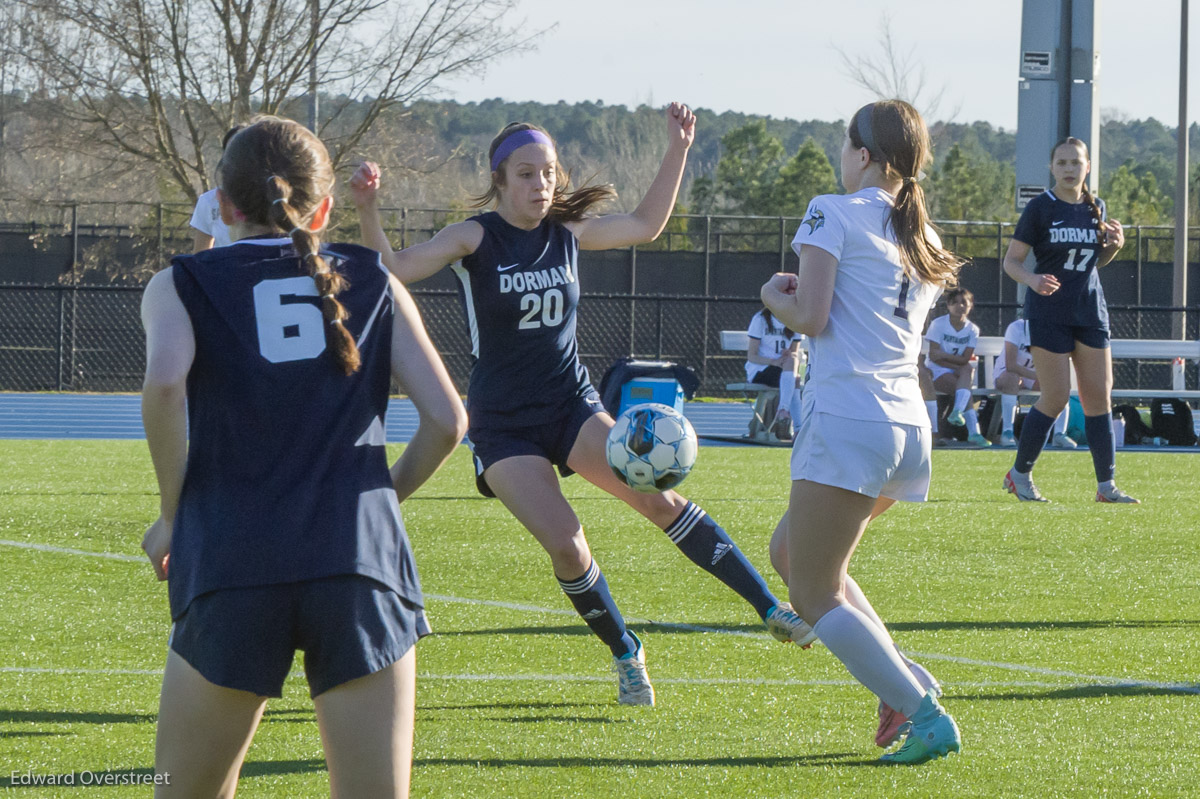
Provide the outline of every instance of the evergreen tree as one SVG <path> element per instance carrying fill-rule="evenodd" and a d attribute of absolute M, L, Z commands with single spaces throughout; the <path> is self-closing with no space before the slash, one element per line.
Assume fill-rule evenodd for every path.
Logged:
<path fill-rule="evenodd" d="M 831 163 L 823 150 L 814 139 L 808 138 L 792 158 L 787 161 L 780 170 L 772 193 L 774 213 L 785 216 L 802 216 L 813 196 L 835 193 L 838 189 L 838 183 Z"/>

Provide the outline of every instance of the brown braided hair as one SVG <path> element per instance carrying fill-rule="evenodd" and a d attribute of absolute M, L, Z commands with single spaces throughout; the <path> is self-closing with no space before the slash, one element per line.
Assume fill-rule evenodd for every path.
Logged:
<path fill-rule="evenodd" d="M 1107 246 L 1108 232 L 1103 223 L 1103 216 L 1096 197 L 1091 192 L 1086 180 L 1081 179 L 1082 199 L 1090 207 L 1098 232 L 1098 239 L 1101 246 Z M 1058 148 L 1064 145 L 1070 145 L 1078 147 L 1082 152 L 1085 160 L 1090 163 L 1090 154 L 1086 143 L 1076 137 L 1068 136 L 1056 143 L 1051 152 L 1050 157 L 1052 165 Z"/>
<path fill-rule="evenodd" d="M 853 117 L 847 131 L 852 147 L 869 149 L 873 161 L 879 162 L 886 177 L 900 180 L 902 184 L 889 217 L 889 224 L 895 234 L 905 272 L 925 282 L 948 287 L 956 285 L 958 272 L 965 261 L 937 244 L 927 234 L 931 224 L 924 193 L 919 181 L 922 171 L 932 160 L 932 148 L 926 123 L 913 106 L 900 99 L 878 101 L 863 107 Z M 863 126 L 869 125 L 871 134 L 860 131 L 860 118 Z"/>
<path fill-rule="evenodd" d="M 552 221 L 563 223 L 577 221 L 587 216 L 592 207 L 606 201 L 612 201 L 618 196 L 611 184 L 586 185 L 573 192 L 568 192 L 570 175 L 555 158 L 556 183 L 547 217 Z M 471 207 L 480 208 L 488 206 L 499 198 L 499 188 L 507 183 L 505 170 L 509 159 L 505 158 L 492 173 L 488 190 L 481 195 L 471 198 Z M 512 134 L 524 130 L 533 130 L 541 132 L 554 141 L 544 129 L 531 123 L 508 123 L 491 142 L 488 152 L 489 165 L 499 146 Z M 554 147 L 557 156 L 558 147 L 555 142 Z"/>
<path fill-rule="evenodd" d="M 320 237 L 308 227 L 321 202 L 332 193 L 334 181 L 333 168 L 326 148 L 314 134 L 296 122 L 271 116 L 256 118 L 230 140 L 218 166 L 218 182 L 221 189 L 249 222 L 270 227 L 291 237 L 301 270 L 313 277 L 320 298 L 325 327 L 326 346 L 333 354 L 340 368 L 348 375 L 358 370 L 361 360 L 354 338 L 343 324 L 350 314 L 336 296 L 350 285 L 342 274 L 332 269 L 320 252 Z"/>

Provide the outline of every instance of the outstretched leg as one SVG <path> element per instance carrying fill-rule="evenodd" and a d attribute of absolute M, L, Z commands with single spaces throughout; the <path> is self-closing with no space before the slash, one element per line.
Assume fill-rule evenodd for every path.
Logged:
<path fill-rule="evenodd" d="M 605 455 L 605 441 L 614 421 L 606 414 L 596 414 L 584 424 L 571 451 L 568 466 L 590 482 L 625 502 L 663 530 L 688 558 L 746 599 L 764 620 L 779 603 L 759 573 L 725 531 L 698 506 L 673 491 L 651 494 L 635 492 L 612 474 Z"/>

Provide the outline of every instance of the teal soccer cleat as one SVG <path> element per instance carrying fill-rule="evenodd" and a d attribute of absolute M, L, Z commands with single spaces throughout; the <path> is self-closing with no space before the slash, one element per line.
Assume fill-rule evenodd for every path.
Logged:
<path fill-rule="evenodd" d="M 958 728 L 952 717 L 939 705 L 931 690 L 926 695 L 912 719 L 912 726 L 898 751 L 885 754 L 880 758 L 882 762 L 895 764 L 914 765 L 945 756 L 952 752 L 960 752 L 961 740 Z"/>

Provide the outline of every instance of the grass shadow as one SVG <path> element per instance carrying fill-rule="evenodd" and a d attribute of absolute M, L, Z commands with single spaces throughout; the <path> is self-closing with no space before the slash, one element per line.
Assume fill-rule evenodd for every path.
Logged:
<path fill-rule="evenodd" d="M 630 767 L 641 768 L 711 767 L 718 768 L 745 767 L 779 767 L 796 766 L 823 767 L 832 765 L 849 766 L 873 766 L 881 764 L 877 759 L 862 759 L 861 752 L 808 754 L 792 756 L 751 757 L 675 758 L 593 758 L 571 757 L 537 758 L 428 758 L 414 759 L 414 767 L 427 766 L 463 766 L 475 768 L 601 768 L 626 769 Z"/>
<path fill-rule="evenodd" d="M 950 631 L 963 630 L 967 631 L 1052 630 L 1139 629 L 1162 629 L 1200 627 L 1200 620 L 1009 620 L 987 621 L 960 621 L 949 620 L 943 621 L 909 622 L 887 622 L 887 628 L 894 631 Z"/>
<path fill-rule="evenodd" d="M 76 723 L 99 724 L 140 723 L 153 723 L 157 718 L 156 714 L 127 714 L 96 712 L 38 711 L 9 710 L 0 709 L 0 723 Z"/>
<path fill-rule="evenodd" d="M 1178 696 L 1200 693 L 1200 684 L 1182 684 L 1178 687 L 1160 685 L 1128 684 L 1112 684 L 1088 685 L 1038 691 L 1014 691 L 990 694 L 953 694 L 953 701 L 1019 701 L 1088 699 L 1107 697 Z"/>

